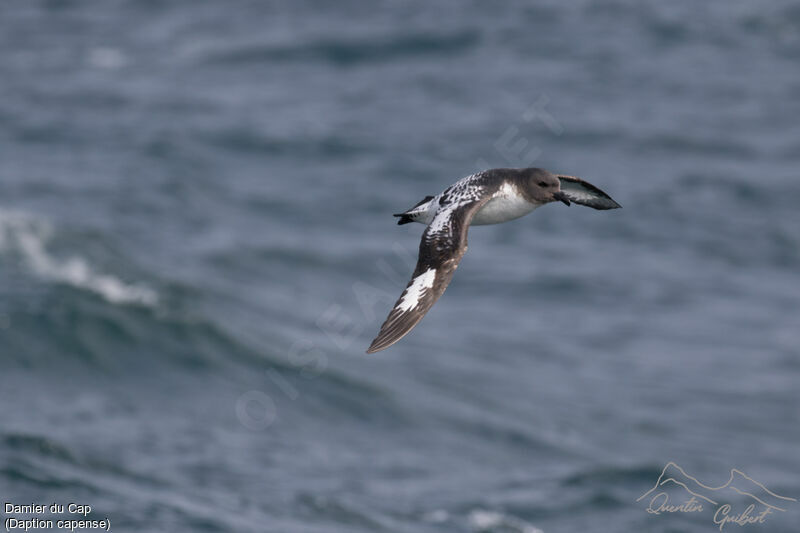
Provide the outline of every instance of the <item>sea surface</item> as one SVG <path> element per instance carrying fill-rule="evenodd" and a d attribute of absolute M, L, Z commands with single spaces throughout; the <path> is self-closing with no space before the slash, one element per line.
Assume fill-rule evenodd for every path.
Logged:
<path fill-rule="evenodd" d="M 711 503 L 701 511 L 647 512 L 663 468 L 693 477 L 740 513 L 753 500 L 741 492 L 715 492 L 737 470 L 782 499 L 760 524 L 723 524 L 723 532 L 800 532 L 800 7 L 796 2 L 579 0 L 575 2 L 383 1 L 26 1 L 0 3 L 0 504 L 91 505 L 90 519 L 111 519 L 112 531 L 331 533 L 390 532 L 719 532 Z M 553 203 L 509 224 L 472 228 L 469 251 L 445 295 L 412 333 L 383 353 L 364 353 L 413 270 L 422 225 L 397 226 L 392 216 L 480 168 L 536 166 L 583 177 L 611 194 L 624 208 L 610 212 Z M 674 482 L 668 495 L 675 506 L 690 498 Z M 0 509 L 2 518 L 59 518 Z"/>

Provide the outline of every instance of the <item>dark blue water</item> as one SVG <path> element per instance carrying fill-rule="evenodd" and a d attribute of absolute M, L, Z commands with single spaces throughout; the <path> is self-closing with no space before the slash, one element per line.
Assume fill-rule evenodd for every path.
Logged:
<path fill-rule="evenodd" d="M 0 502 L 92 505 L 92 518 L 110 518 L 115 531 L 428 532 L 718 531 L 713 512 L 649 514 L 640 498 L 670 460 L 707 485 L 722 485 L 737 468 L 778 495 L 800 499 L 800 10 L 792 2 L 538 2 L 411 2 L 4 2 L 0 8 Z M 587 178 L 625 206 L 611 213 L 552 204 L 507 225 L 473 228 L 469 249 L 447 293 L 413 332 L 386 352 L 363 354 L 411 273 L 422 226 L 397 226 L 391 216 L 475 170 L 501 166 L 538 166 Z M 784 501 L 762 524 L 725 525 L 723 531 L 798 531 L 800 502 Z M 732 507 L 741 511 L 750 500 L 730 494 Z"/>

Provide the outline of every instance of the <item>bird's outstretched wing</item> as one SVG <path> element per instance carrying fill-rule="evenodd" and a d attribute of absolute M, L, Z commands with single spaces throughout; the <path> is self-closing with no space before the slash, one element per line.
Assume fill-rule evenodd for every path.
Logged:
<path fill-rule="evenodd" d="M 561 186 L 561 191 L 573 202 L 600 210 L 620 208 L 621 206 L 606 193 L 595 186 L 579 178 L 571 176 L 558 175 Z"/>
<path fill-rule="evenodd" d="M 424 316 L 443 293 L 451 280 L 455 270 L 467 249 L 467 234 L 470 223 L 474 215 L 493 195 L 496 185 L 481 179 L 479 174 L 460 181 L 441 194 L 439 210 L 421 237 L 418 261 L 411 280 L 396 303 L 367 351 L 372 353 L 385 349 L 405 336 Z"/>

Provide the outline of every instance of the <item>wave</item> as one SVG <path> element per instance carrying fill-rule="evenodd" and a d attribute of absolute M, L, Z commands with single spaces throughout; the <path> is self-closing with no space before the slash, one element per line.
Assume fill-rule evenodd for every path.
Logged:
<path fill-rule="evenodd" d="M 480 532 L 499 530 L 520 533 L 544 533 L 541 529 L 515 516 L 501 512 L 477 508 L 469 511 L 466 517 L 466 520 L 472 530 Z M 457 517 L 443 509 L 438 509 L 425 513 L 422 517 L 423 521 L 432 524 L 442 524 L 454 521 Z"/>
<path fill-rule="evenodd" d="M 135 304 L 151 307 L 157 306 L 158 296 L 154 290 L 143 285 L 127 283 L 112 275 L 101 273 L 94 269 L 85 258 L 78 256 L 59 258 L 48 250 L 48 245 L 52 239 L 53 233 L 52 226 L 46 221 L 25 213 L 0 209 L 0 253 L 17 253 L 33 274 L 44 280 L 68 285 L 98 294 L 112 304 Z"/>
<path fill-rule="evenodd" d="M 460 53 L 476 45 L 480 40 L 480 33 L 471 29 L 444 35 L 422 33 L 355 39 L 321 39 L 309 43 L 276 45 L 265 43 L 239 44 L 223 51 L 210 51 L 205 60 L 213 63 L 234 65 L 266 62 L 319 60 L 340 66 L 347 66 L 365 63 L 395 60 L 405 58 L 432 55 L 450 55 Z"/>
<path fill-rule="evenodd" d="M 496 528 L 504 528 L 507 530 L 522 533 L 543 533 L 542 530 L 523 520 L 513 516 L 499 512 L 480 509 L 475 509 L 468 514 L 468 521 L 473 528 L 479 531 L 484 531 L 493 530 Z"/>

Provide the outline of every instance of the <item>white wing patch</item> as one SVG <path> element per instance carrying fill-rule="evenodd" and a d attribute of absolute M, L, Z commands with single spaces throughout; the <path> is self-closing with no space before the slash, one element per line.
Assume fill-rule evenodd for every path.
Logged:
<path fill-rule="evenodd" d="M 408 287 L 402 299 L 397 306 L 396 309 L 407 312 L 417 307 L 424 290 L 432 287 L 435 279 L 436 269 L 431 268 L 424 273 L 416 277 Z"/>
<path fill-rule="evenodd" d="M 453 209 L 452 205 L 439 209 L 429 225 L 429 232 L 432 234 L 437 234 L 443 231 L 446 226 L 450 223 L 450 219 Z"/>
<path fill-rule="evenodd" d="M 482 187 L 475 183 L 482 178 L 482 173 L 478 173 L 463 178 L 450 187 L 444 192 L 439 194 L 430 202 L 438 208 L 430 221 L 428 233 L 432 235 L 441 233 L 445 230 L 450 231 L 449 225 L 452 221 L 452 217 L 455 211 L 467 204 L 476 200 L 480 199 L 482 192 Z M 446 197 L 447 203 L 441 205 L 442 197 Z"/>

